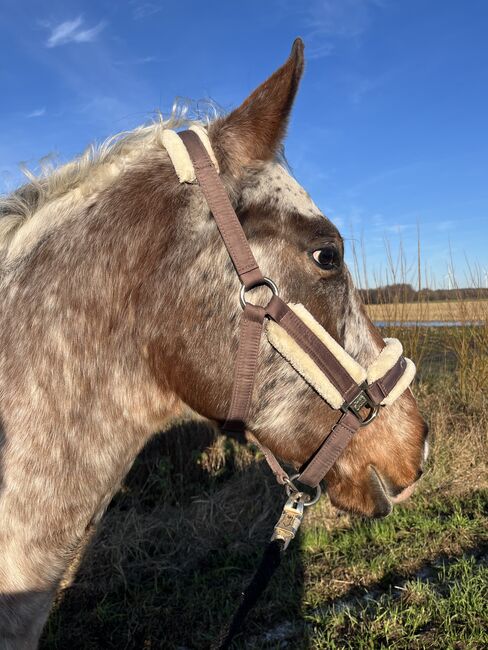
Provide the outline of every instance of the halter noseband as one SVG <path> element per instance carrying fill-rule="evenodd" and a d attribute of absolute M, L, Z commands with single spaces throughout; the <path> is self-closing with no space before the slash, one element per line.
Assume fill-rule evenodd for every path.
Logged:
<path fill-rule="evenodd" d="M 241 282 L 240 302 L 243 309 L 231 401 L 226 420 L 221 428 L 227 433 L 242 433 L 248 418 L 257 366 L 259 349 L 265 321 L 268 340 L 290 363 L 295 370 L 336 410 L 343 413 L 314 454 L 300 469 L 300 473 L 290 478 L 271 451 L 256 440 L 278 482 L 285 485 L 293 492 L 298 492 L 293 483 L 295 479 L 308 486 L 319 489 L 320 482 L 337 460 L 359 428 L 370 423 L 376 416 L 381 406 L 388 406 L 410 385 L 415 373 L 414 363 L 402 356 L 402 345 L 395 339 L 385 339 L 385 346 L 368 369 L 364 369 L 328 334 L 302 305 L 287 304 L 279 297 L 276 285 L 268 278 L 264 277 L 254 257 L 244 232 L 208 151 L 209 142 L 202 143 L 201 136 L 192 129 L 178 134 L 192 162 L 195 177 L 201 188 Z M 246 301 L 246 291 L 264 285 L 272 291 L 272 297 L 264 308 Z M 366 417 L 361 417 L 365 408 L 369 409 Z"/>

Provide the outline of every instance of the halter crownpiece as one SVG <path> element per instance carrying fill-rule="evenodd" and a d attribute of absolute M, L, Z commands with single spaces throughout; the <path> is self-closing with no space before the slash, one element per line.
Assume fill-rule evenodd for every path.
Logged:
<path fill-rule="evenodd" d="M 320 482 L 337 460 L 359 428 L 372 422 L 381 407 L 388 406 L 408 388 L 415 375 L 415 367 L 412 361 L 402 356 L 402 346 L 397 339 L 384 339 L 385 345 L 373 363 L 366 369 L 356 362 L 346 351 L 313 317 L 303 305 L 286 304 L 278 295 L 278 289 L 271 279 L 264 277 L 255 259 L 241 225 L 218 173 L 218 167 L 206 131 L 192 127 L 189 131 L 166 136 L 167 149 L 181 183 L 196 180 L 202 190 L 242 285 L 240 299 L 243 310 L 230 407 L 222 429 L 227 432 L 240 433 L 245 429 L 251 404 L 260 344 L 265 322 L 268 341 L 334 410 L 340 411 L 342 415 L 313 455 L 292 480 L 269 449 L 256 440 L 278 482 L 286 486 L 291 494 L 301 494 L 292 482 L 296 479 L 310 487 L 319 489 Z M 245 295 L 247 290 L 265 284 L 273 294 L 265 307 L 247 302 Z M 175 143 L 174 135 L 178 138 L 188 159 Z M 368 415 L 363 417 L 364 409 L 369 409 Z"/>
<path fill-rule="evenodd" d="M 181 139 L 175 131 L 168 129 L 163 129 L 160 137 L 162 146 L 165 148 L 172 163 L 180 183 L 195 183 L 197 179 L 192 161 L 184 144 Z M 196 133 L 212 162 L 218 174 L 219 172 L 219 166 L 211 145 L 207 132 L 203 127 L 194 124 L 189 130 Z"/>

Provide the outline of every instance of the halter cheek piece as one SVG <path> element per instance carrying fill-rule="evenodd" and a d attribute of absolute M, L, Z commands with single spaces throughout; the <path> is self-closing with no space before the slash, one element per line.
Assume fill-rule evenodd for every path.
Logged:
<path fill-rule="evenodd" d="M 318 499 L 320 482 L 335 463 L 359 428 L 368 424 L 375 418 L 381 406 L 388 406 L 407 389 L 415 374 L 415 367 L 412 361 L 402 356 L 402 346 L 397 339 L 385 339 L 385 345 L 374 362 L 365 370 L 324 330 L 303 305 L 286 304 L 279 296 L 277 286 L 262 274 L 215 166 L 209 154 L 210 142 L 193 129 L 178 134 L 192 163 L 194 173 L 181 174 L 175 163 L 174 157 L 170 155 L 179 177 L 191 182 L 195 178 L 201 188 L 241 282 L 240 302 L 243 307 L 231 402 L 222 430 L 232 433 L 242 433 L 248 418 L 255 378 L 261 338 L 264 328 L 270 343 L 332 408 L 343 413 L 317 450 L 294 477 L 290 477 L 269 449 L 257 442 L 278 482 L 287 486 L 289 494 L 301 494 L 292 482 L 296 480 L 317 490 Z M 273 294 L 265 308 L 246 301 L 246 291 L 264 284 Z M 303 505 L 312 505 L 310 500 Z"/>

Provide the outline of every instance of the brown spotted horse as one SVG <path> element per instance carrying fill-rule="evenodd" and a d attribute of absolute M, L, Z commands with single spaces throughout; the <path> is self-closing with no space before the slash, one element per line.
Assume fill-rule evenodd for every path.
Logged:
<path fill-rule="evenodd" d="M 142 446 L 156 432 L 168 428 L 175 419 L 198 417 L 222 424 L 231 402 L 241 314 L 239 281 L 183 142 L 173 129 L 183 125 L 174 118 L 136 129 L 31 182 L 0 200 L 0 649 L 35 649 L 59 583 L 90 529 L 98 522 Z M 263 274 L 275 281 L 284 303 L 300 303 L 352 362 L 368 368 L 385 344 L 365 313 L 343 258 L 343 241 L 336 227 L 326 218 L 281 162 L 279 154 L 304 64 L 302 42 L 297 40 L 286 63 L 229 115 L 190 124 L 208 153 Z M 391 511 L 392 503 L 407 497 L 420 474 L 426 447 L 426 428 L 408 388 L 368 426 L 358 430 L 324 478 L 331 502 L 342 509 L 370 516 L 383 516 Z M 258 349 L 253 399 L 249 406 L 245 430 L 274 454 L 297 469 L 312 457 L 341 416 L 263 336 Z M 263 286 L 252 292 L 253 303 L 270 293 Z"/>

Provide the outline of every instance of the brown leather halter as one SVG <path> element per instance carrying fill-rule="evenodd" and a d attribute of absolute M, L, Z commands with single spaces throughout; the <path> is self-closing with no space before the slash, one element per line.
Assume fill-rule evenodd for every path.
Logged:
<path fill-rule="evenodd" d="M 378 412 L 381 402 L 392 390 L 405 372 L 406 360 L 402 355 L 385 375 L 371 384 L 358 384 L 322 342 L 278 295 L 278 290 L 271 280 L 263 276 L 221 180 L 198 136 L 192 130 L 179 133 L 193 164 L 196 176 L 242 285 L 241 294 L 242 315 L 231 402 L 223 430 L 232 433 L 242 433 L 245 427 L 251 403 L 261 337 L 265 318 L 271 319 L 280 325 L 315 363 L 340 393 L 343 399 L 342 415 L 311 458 L 303 465 L 298 474 L 291 479 L 268 448 L 257 442 L 278 482 L 287 485 L 296 492 L 292 479 L 315 489 L 337 460 L 359 428 L 370 423 Z M 253 305 L 245 300 L 245 292 L 261 285 L 269 286 L 273 294 L 266 306 Z M 365 408 L 370 408 L 367 417 L 362 417 Z"/>

